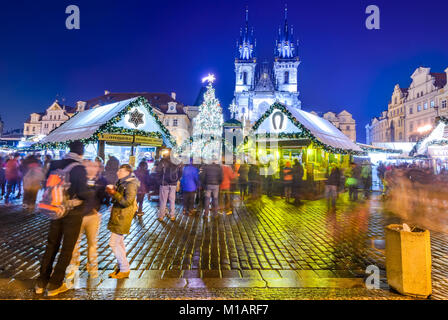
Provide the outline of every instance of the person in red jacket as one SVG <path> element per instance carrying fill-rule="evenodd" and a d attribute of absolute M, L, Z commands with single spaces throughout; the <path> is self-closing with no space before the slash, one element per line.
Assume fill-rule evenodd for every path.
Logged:
<path fill-rule="evenodd" d="M 233 206 L 232 207 L 231 190 L 231 182 L 239 175 L 233 171 L 231 167 L 227 165 L 223 165 L 222 167 L 223 175 L 222 173 L 223 178 L 220 187 L 220 196 L 221 210 L 227 214 L 228 215 L 232 214 Z"/>
<path fill-rule="evenodd" d="M 19 178 L 20 171 L 19 169 L 20 167 L 18 159 L 19 159 L 19 154 L 15 154 L 6 162 L 5 167 L 5 177 L 7 184 L 7 190 L 5 198 L 5 204 L 9 204 L 9 198 L 11 193 L 14 193 L 17 184 L 20 177 Z"/>

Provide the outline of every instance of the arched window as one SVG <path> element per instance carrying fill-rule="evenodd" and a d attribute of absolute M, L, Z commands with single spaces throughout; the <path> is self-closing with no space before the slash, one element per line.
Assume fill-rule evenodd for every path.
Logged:
<path fill-rule="evenodd" d="M 247 71 L 243 72 L 243 85 L 247 85 L 247 72 L 245 72 Z"/>
<path fill-rule="evenodd" d="M 289 84 L 289 71 L 285 71 L 284 76 L 284 82 L 285 84 Z"/>

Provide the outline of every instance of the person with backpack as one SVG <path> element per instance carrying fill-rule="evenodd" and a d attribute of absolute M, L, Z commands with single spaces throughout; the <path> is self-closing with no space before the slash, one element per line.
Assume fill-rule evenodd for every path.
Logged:
<path fill-rule="evenodd" d="M 113 272 L 109 274 L 109 278 L 121 279 L 129 277 L 130 271 L 130 266 L 126 256 L 126 248 L 124 242 L 124 235 L 129 233 L 133 218 L 137 209 L 137 203 L 136 198 L 138 189 L 140 184 L 138 180 L 132 172 L 132 167 L 128 164 L 122 164 L 117 172 L 118 181 L 115 186 L 109 185 L 106 188 L 106 192 L 111 196 L 113 204 L 109 221 L 107 226 L 111 234 L 109 245 L 113 252 L 118 262 L 118 268 Z"/>
<path fill-rule="evenodd" d="M 182 174 L 180 166 L 173 164 L 170 158 L 170 154 L 166 154 L 160 162 L 157 167 L 156 171 L 157 171 L 160 183 L 159 192 L 159 205 L 158 220 L 159 222 L 163 221 L 164 216 L 167 215 L 165 211 L 168 200 L 170 207 L 170 212 L 169 216 L 171 221 L 175 221 L 175 202 L 177 189 L 177 185 L 179 181 Z"/>
<path fill-rule="evenodd" d="M 219 187 L 222 182 L 223 178 L 223 172 L 220 164 L 217 163 L 217 159 L 215 157 L 211 164 L 206 164 L 202 169 L 201 176 L 201 180 L 205 186 L 204 213 L 203 217 L 206 218 L 208 217 L 211 197 L 213 197 L 213 207 L 212 212 L 215 219 L 218 215 L 219 201 Z"/>
<path fill-rule="evenodd" d="M 101 223 L 102 215 L 99 211 L 104 197 L 106 184 L 100 178 L 101 169 L 99 161 L 84 160 L 83 163 L 87 172 L 87 186 L 92 195 L 86 200 L 85 204 L 80 233 L 73 252 L 69 267 L 67 269 L 67 273 L 66 278 L 69 280 L 73 279 L 80 266 L 80 251 L 79 251 L 82 235 L 85 234 L 87 241 L 87 259 L 88 257 L 87 269 L 90 278 L 98 278 L 97 246 L 99 229 Z"/>
<path fill-rule="evenodd" d="M 52 198 L 56 190 L 49 187 L 54 182 L 60 180 L 64 183 L 63 194 L 59 194 L 58 198 L 65 196 L 71 205 L 66 207 L 66 214 L 59 218 L 51 220 L 47 240 L 46 248 L 41 261 L 40 273 L 35 288 L 36 294 L 43 294 L 46 288 L 48 296 L 55 296 L 70 289 L 72 286 L 63 282 L 65 277 L 66 269 L 70 262 L 74 248 L 80 232 L 84 210 L 84 201 L 89 198 L 90 192 L 87 187 L 87 172 L 82 162 L 82 158 L 84 153 L 84 144 L 78 140 L 69 144 L 69 153 L 65 155 L 64 159 L 53 161 L 50 166 L 46 184 L 46 189 L 38 209 L 51 208 L 53 203 L 57 203 L 57 199 Z M 55 267 L 53 264 L 60 248 L 59 256 Z"/>
<path fill-rule="evenodd" d="M 194 216 L 194 210 L 195 196 L 200 186 L 199 175 L 199 170 L 193 164 L 192 158 L 189 163 L 183 169 L 181 181 L 181 187 L 184 207 L 183 212 L 186 215 Z"/>

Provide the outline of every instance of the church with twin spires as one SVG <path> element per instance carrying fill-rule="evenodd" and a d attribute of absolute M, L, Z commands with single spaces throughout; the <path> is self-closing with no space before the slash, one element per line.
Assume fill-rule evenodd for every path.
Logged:
<path fill-rule="evenodd" d="M 293 27 L 288 25 L 287 16 L 287 9 L 285 6 L 285 13 L 283 26 L 279 28 L 277 41 L 275 42 L 273 66 L 267 63 L 258 63 L 256 55 L 256 42 L 254 35 L 253 28 L 249 28 L 248 11 L 246 8 L 246 17 L 245 26 L 240 31 L 240 35 L 237 45 L 237 51 L 235 61 L 235 85 L 234 98 L 232 102 L 235 112 L 235 118 L 240 121 L 253 123 L 258 120 L 265 111 L 275 102 L 280 102 L 291 108 L 301 109 L 301 103 L 299 99 L 298 82 L 298 77 L 297 73 L 300 62 L 297 50 L 298 44 L 294 42 L 293 35 Z"/>

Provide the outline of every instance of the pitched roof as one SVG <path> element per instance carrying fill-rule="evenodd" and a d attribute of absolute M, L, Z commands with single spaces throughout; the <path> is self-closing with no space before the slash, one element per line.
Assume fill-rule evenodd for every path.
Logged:
<path fill-rule="evenodd" d="M 109 93 L 86 101 L 86 105 L 85 109 L 87 110 L 99 105 L 100 106 L 134 98 L 139 96 L 143 96 L 149 103 L 152 107 L 160 110 L 161 112 L 166 113 L 168 106 L 169 102 L 177 102 L 177 114 L 185 114 L 182 103 L 172 98 L 170 94 L 162 93 L 134 92 L 136 93 Z"/>
<path fill-rule="evenodd" d="M 447 82 L 447 78 L 446 73 L 430 73 L 435 79 L 435 86 L 439 88 L 443 88 L 446 84 Z"/>

